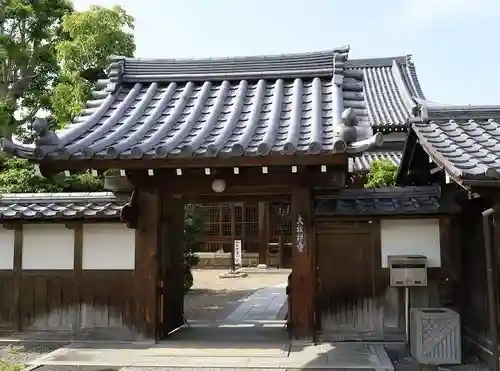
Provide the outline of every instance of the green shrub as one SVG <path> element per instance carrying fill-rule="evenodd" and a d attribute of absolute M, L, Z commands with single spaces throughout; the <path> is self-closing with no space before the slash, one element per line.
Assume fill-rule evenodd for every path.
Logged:
<path fill-rule="evenodd" d="M 372 167 L 367 177 L 367 181 L 364 188 L 370 188 L 391 187 L 395 186 L 398 168 L 395 164 L 390 161 L 382 160 L 372 162 Z"/>

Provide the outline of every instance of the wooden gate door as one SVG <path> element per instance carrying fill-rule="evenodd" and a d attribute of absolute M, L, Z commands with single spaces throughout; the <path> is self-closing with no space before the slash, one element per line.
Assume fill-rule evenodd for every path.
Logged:
<path fill-rule="evenodd" d="M 374 293 L 375 275 L 375 257 L 374 235 L 372 231 L 372 225 L 366 222 L 332 221 L 330 222 L 318 222 L 317 227 L 318 296 L 318 340 L 325 341 L 360 340 L 382 340 L 383 334 L 383 314 Z"/>
<path fill-rule="evenodd" d="M 184 319 L 183 315 L 184 307 L 184 243 L 183 239 L 184 223 L 184 202 L 180 199 L 163 197 L 162 202 L 159 236 L 160 243 L 158 247 L 157 256 L 158 265 L 157 276 L 157 339 L 163 339 L 167 337 L 169 333 L 183 324 Z"/>

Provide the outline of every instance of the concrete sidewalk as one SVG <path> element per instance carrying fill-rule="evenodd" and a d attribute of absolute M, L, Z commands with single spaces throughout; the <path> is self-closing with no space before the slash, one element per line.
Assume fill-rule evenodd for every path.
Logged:
<path fill-rule="evenodd" d="M 74 344 L 65 348 L 61 348 L 42 360 L 29 363 L 55 366 L 118 367 L 123 371 L 138 371 L 142 368 L 163 370 L 212 369 L 238 370 L 251 369 L 280 370 L 327 369 L 348 369 L 386 371 L 394 370 L 391 362 L 381 344 L 364 344 L 342 343 L 315 345 L 295 345 L 274 343 L 216 342 L 183 342 L 166 342 L 145 348 L 131 345 L 126 347 L 109 344 L 102 347 Z"/>

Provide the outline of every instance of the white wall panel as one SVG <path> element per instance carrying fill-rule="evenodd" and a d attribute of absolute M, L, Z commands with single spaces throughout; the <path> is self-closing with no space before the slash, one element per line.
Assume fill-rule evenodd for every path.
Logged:
<path fill-rule="evenodd" d="M 96 223 L 94 224 L 85 224 L 83 227 L 82 269 L 91 270 L 133 270 L 135 267 L 135 230 L 127 228 L 123 223 Z"/>
<path fill-rule="evenodd" d="M 14 241 L 15 231 L 4 228 L 0 225 L 0 270 L 12 270 L 14 262 Z"/>
<path fill-rule="evenodd" d="M 63 224 L 23 224 L 22 269 L 29 270 L 72 270 L 74 267 L 74 231 L 68 228 Z"/>
<path fill-rule="evenodd" d="M 429 267 L 441 267 L 441 261 L 440 240 L 439 219 L 398 219 L 394 220 L 381 220 L 381 241 L 382 267 L 387 268 L 387 256 L 392 255 L 422 255 L 427 257 Z"/>

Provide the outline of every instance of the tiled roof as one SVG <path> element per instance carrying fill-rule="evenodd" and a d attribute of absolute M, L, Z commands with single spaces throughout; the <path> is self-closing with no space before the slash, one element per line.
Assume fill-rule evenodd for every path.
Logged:
<path fill-rule="evenodd" d="M 361 152 L 381 143 L 381 135 L 374 135 L 373 127 L 404 127 L 417 98 L 424 98 L 417 79 L 414 66 L 409 57 L 348 60 L 348 47 L 325 52 L 291 55 L 195 60 L 113 58 L 107 80 L 100 81 L 83 111 L 66 130 L 46 135 L 45 143 L 39 141 L 38 146 L 19 144 L 4 138 L 2 146 L 5 151 L 22 157 L 48 159 L 152 158 L 204 156 L 209 157 L 220 155 L 232 156 L 280 154 L 308 154 L 346 152 Z M 356 133 L 348 133 L 343 125 L 350 117 L 356 126 Z"/>
<path fill-rule="evenodd" d="M 477 181 L 500 182 L 500 106 L 485 106 L 481 107 L 467 106 L 436 106 L 422 105 L 422 116 L 420 120 L 415 120 L 411 128 L 418 138 L 418 142 L 430 157 L 439 165 L 443 167 L 450 176 L 460 183 L 472 183 Z"/>
<path fill-rule="evenodd" d="M 364 153 L 360 156 L 353 158 L 353 172 L 369 172 L 371 169 L 374 161 L 388 161 L 399 167 L 402 157 L 402 151 L 384 151 L 375 151 Z"/>
<path fill-rule="evenodd" d="M 122 207 L 128 202 L 128 198 L 123 197 L 119 197 L 112 193 L 104 192 L 94 192 L 90 193 L 37 193 L 15 194 L 0 194 L 0 219 L 119 219 Z"/>
<path fill-rule="evenodd" d="M 411 214 L 416 215 L 449 213 L 456 211 L 456 205 L 446 202 L 442 204 L 441 199 L 440 188 L 432 186 L 427 186 L 423 187 L 382 188 L 378 189 L 345 189 L 337 194 L 325 196 L 318 196 L 315 207 L 315 215 L 331 216 L 388 215 L 406 215 Z"/>

